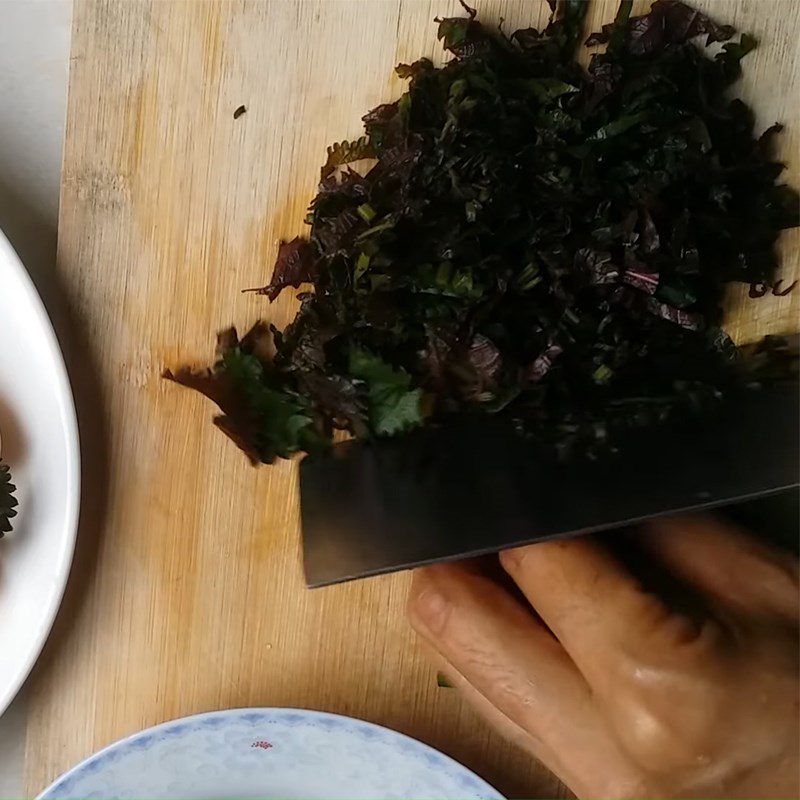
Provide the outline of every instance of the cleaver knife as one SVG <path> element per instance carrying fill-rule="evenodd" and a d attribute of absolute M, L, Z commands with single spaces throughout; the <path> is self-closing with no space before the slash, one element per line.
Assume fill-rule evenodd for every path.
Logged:
<path fill-rule="evenodd" d="M 440 561 L 475 556 L 546 539 L 624 527 L 655 516 L 722 506 L 782 492 L 796 494 L 800 485 L 800 392 L 794 383 L 747 392 L 723 404 L 710 415 L 671 421 L 650 429 L 639 429 L 621 441 L 617 452 L 597 460 L 560 461 L 516 437 L 510 429 L 496 423 L 466 421 L 387 440 L 339 442 L 326 454 L 306 457 L 299 467 L 304 565 L 307 585 L 316 587 Z"/>

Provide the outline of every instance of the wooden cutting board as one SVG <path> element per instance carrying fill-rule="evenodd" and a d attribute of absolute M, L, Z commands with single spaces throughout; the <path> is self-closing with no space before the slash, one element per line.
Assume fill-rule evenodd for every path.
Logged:
<path fill-rule="evenodd" d="M 159 379 L 163 367 L 210 359 L 215 331 L 234 322 L 243 329 L 261 316 L 283 327 L 295 309 L 288 296 L 273 305 L 239 290 L 267 282 L 278 239 L 299 233 L 327 143 L 359 135 L 361 114 L 402 90 L 392 66 L 425 55 L 440 57 L 432 17 L 459 13 L 453 0 L 316 0 L 244 2 L 145 0 L 77 1 L 75 5 L 67 134 L 61 198 L 58 286 L 70 311 L 65 342 L 79 409 L 84 458 L 84 502 L 76 561 L 58 623 L 29 686 L 30 710 L 26 750 L 26 793 L 33 796 L 62 771 L 116 738 L 176 716 L 231 706 L 269 705 L 314 707 L 367 718 L 419 737 L 464 762 L 510 795 L 552 796 L 564 791 L 542 767 L 504 743 L 468 710 L 455 692 L 440 689 L 403 617 L 408 576 L 398 575 L 310 592 L 304 588 L 300 564 L 296 464 L 285 462 L 256 470 L 210 423 L 213 408 L 202 398 Z M 800 2 L 706 2 L 720 19 L 757 34 L 763 45 L 747 59 L 743 95 L 754 100 L 764 126 L 778 119 L 789 125 L 781 144 L 791 165 L 787 178 L 798 185 Z M 800 294 L 746 301 L 744 289 L 734 298 L 731 328 L 738 338 L 797 328 Z M 534 0 L 485 0 L 479 4 L 482 20 L 505 18 L 505 29 L 544 22 L 547 6 Z M 798 235 L 784 237 L 786 275 L 797 275 Z M 593 3 L 591 25 L 613 18 L 615 0 Z"/>

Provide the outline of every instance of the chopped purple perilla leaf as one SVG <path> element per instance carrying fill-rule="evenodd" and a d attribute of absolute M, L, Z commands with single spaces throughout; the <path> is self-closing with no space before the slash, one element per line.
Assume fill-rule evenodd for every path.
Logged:
<path fill-rule="evenodd" d="M 627 269 L 623 276 L 623 281 L 633 287 L 649 294 L 654 294 L 659 284 L 659 274 L 656 272 L 648 272 L 640 270 Z"/>
<path fill-rule="evenodd" d="M 542 379 L 549 371 L 552 366 L 553 362 L 564 350 L 558 345 L 554 344 L 548 347 L 540 356 L 538 356 L 526 371 L 525 376 L 528 381 L 532 382 L 536 382 Z"/>
<path fill-rule="evenodd" d="M 622 0 L 615 20 L 587 41 L 609 45 L 583 68 L 577 59 L 588 2 L 551 0 L 552 17 L 542 29 L 526 28 L 510 34 L 482 24 L 468 5 L 461 16 L 437 21 L 440 43 L 454 57 L 439 69 L 427 58 L 396 67 L 408 89 L 363 115 L 364 135 L 331 145 L 306 220 L 309 234 L 281 244 L 270 282 L 258 291 L 274 302 L 285 288 L 307 285 L 294 321 L 282 333 L 261 325 L 240 341 L 232 332 L 221 339 L 218 362 L 209 370 L 180 370 L 168 376 L 211 397 L 223 410 L 216 423 L 257 462 L 325 448 L 340 429 L 360 438 L 397 435 L 459 415 L 492 414 L 509 422 L 523 436 L 553 447 L 562 455 L 611 449 L 619 432 L 716 403 L 731 390 L 788 374 L 789 355 L 772 343 L 756 351 L 739 351 L 720 328 L 727 283 L 752 284 L 752 295 L 782 294 L 791 281 L 775 283 L 778 235 L 800 217 L 797 191 L 778 182 L 783 167 L 775 153 L 780 124 L 758 135 L 752 110 L 731 91 L 743 59 L 756 42 L 677 0 L 657 0 L 646 14 L 632 17 L 631 0 Z M 701 45 L 721 42 L 710 55 Z"/>
<path fill-rule="evenodd" d="M 701 329 L 704 321 L 701 315 L 682 310 L 658 301 L 654 298 L 648 298 L 646 302 L 646 306 L 651 312 L 662 319 L 672 322 L 686 329 L 693 331 L 697 331 Z"/>
<path fill-rule="evenodd" d="M 271 282 L 266 286 L 256 289 L 244 290 L 268 296 L 271 301 L 275 300 L 283 289 L 289 286 L 297 288 L 304 283 L 308 283 L 313 280 L 317 259 L 315 255 L 314 248 L 306 239 L 296 237 L 288 242 L 281 242 Z"/>

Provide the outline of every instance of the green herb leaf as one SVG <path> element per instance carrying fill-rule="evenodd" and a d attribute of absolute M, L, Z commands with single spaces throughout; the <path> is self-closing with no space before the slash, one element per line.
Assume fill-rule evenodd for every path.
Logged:
<path fill-rule="evenodd" d="M 422 393 L 421 389 L 410 389 L 411 377 L 403 369 L 395 369 L 379 357 L 357 347 L 350 350 L 349 371 L 352 377 L 367 385 L 369 417 L 371 429 L 377 435 L 394 435 L 419 425 L 422 421 L 421 405 Z"/>

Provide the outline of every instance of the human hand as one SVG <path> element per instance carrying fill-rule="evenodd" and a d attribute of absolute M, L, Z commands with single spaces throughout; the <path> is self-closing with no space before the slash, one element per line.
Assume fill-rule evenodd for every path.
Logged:
<path fill-rule="evenodd" d="M 702 617 L 678 612 L 647 588 L 597 541 L 587 538 L 541 543 L 501 553 L 500 562 L 528 602 L 467 563 L 417 569 L 408 606 L 413 625 L 434 651 L 448 677 L 489 721 L 546 765 L 581 798 L 773 798 L 798 796 L 798 624 L 798 560 L 773 552 L 723 522 L 709 518 L 659 519 L 642 535 L 641 545 L 704 602 Z"/>

